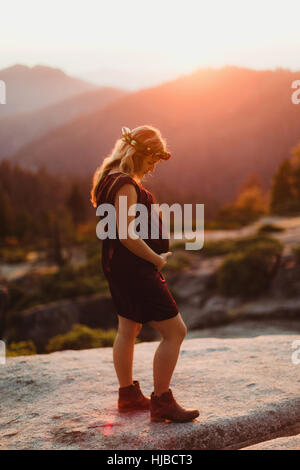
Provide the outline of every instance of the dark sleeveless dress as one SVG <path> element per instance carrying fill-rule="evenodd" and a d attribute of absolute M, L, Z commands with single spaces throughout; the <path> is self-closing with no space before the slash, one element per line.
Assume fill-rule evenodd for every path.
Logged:
<path fill-rule="evenodd" d="M 114 305 L 118 315 L 142 324 L 151 321 L 162 321 L 176 316 L 179 311 L 175 301 L 168 288 L 164 277 L 154 264 L 136 255 L 121 243 L 116 232 L 116 239 L 105 238 L 102 242 L 102 269 L 107 280 Z M 156 212 L 157 216 L 151 218 L 151 204 L 155 203 L 153 196 L 149 191 L 131 177 L 123 173 L 119 172 L 108 175 L 101 181 L 97 193 L 97 206 L 104 203 L 114 204 L 115 195 L 122 185 L 130 183 L 134 185 L 137 193 L 137 202 L 147 206 L 148 214 L 148 238 L 143 239 L 157 254 L 169 251 L 169 238 L 161 238 L 164 230 L 161 218 Z M 159 225 L 159 239 L 151 239 L 151 220 Z M 109 191 L 108 197 L 105 196 Z"/>

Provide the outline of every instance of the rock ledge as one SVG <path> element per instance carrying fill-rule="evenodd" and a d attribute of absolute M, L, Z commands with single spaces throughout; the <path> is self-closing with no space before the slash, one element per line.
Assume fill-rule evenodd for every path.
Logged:
<path fill-rule="evenodd" d="M 137 412 L 120 416 L 116 408 L 118 384 L 113 367 L 111 348 L 58 352 L 47 355 L 26 356 L 7 359 L 6 365 L 0 366 L 0 390 L 1 396 L 0 449 L 206 449 L 240 448 L 277 437 L 286 435 L 286 430 L 300 422 L 300 366 L 292 363 L 292 342 L 300 336 L 284 334 L 246 338 L 207 338 L 185 339 L 171 385 L 175 398 L 186 407 L 199 407 L 201 413 L 198 419 L 190 423 L 150 423 L 148 412 Z M 134 378 L 139 380 L 144 391 L 149 395 L 152 390 L 152 358 L 158 342 L 136 344 L 135 349 Z"/>

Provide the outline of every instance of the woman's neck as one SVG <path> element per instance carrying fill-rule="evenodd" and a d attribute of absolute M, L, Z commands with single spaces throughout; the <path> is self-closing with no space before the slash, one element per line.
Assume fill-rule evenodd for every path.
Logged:
<path fill-rule="evenodd" d="M 115 167 L 111 168 L 108 174 L 119 173 L 117 172 L 123 173 L 120 169 L 119 167 Z M 136 175 L 131 176 L 141 184 L 141 180 L 142 178 L 140 176 L 136 174 Z"/>

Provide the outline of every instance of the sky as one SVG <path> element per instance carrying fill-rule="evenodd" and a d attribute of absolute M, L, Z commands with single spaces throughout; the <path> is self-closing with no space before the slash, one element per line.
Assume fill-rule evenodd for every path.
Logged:
<path fill-rule="evenodd" d="M 300 5 L 299 0 L 272 1 L 268 0 L 181 0 L 83 0 L 8 0 L 0 0 L 1 29 L 0 34 L 0 69 L 19 63 L 30 66 L 40 64 L 62 69 L 70 75 L 96 80 L 101 76 L 103 80 L 122 82 L 129 88 L 137 88 L 192 71 L 199 67 L 220 67 L 224 65 L 235 65 L 258 69 L 273 69 L 279 67 L 300 70 L 300 35 L 299 31 Z"/>

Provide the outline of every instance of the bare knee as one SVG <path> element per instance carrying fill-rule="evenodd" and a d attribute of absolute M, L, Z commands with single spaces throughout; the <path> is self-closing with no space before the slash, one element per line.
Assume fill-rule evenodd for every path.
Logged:
<path fill-rule="evenodd" d="M 185 324 L 182 324 L 180 328 L 178 329 L 177 333 L 178 341 L 183 342 L 183 341 L 186 336 L 187 332 L 187 328 Z"/>
<path fill-rule="evenodd" d="M 163 339 L 179 343 L 182 343 L 187 333 L 187 328 L 181 316 L 179 311 L 178 315 L 170 319 L 161 322 L 155 321 L 150 322 L 150 325 L 158 331 L 161 335 Z"/>
<path fill-rule="evenodd" d="M 167 332 L 163 332 L 162 335 L 163 339 L 171 340 L 171 341 L 175 342 L 182 343 L 187 333 L 187 329 L 184 323 L 181 324 L 176 326 L 176 328 L 170 329 L 171 330 Z"/>

